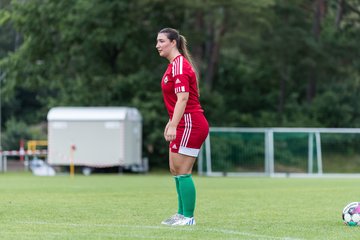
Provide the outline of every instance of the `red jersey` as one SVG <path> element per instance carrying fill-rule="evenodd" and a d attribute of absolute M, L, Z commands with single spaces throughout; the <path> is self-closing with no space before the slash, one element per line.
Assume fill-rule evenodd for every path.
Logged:
<path fill-rule="evenodd" d="M 164 102 L 170 118 L 172 118 L 177 98 L 176 94 L 182 92 L 189 92 L 189 96 L 186 107 L 184 113 L 203 112 L 199 100 L 199 95 L 197 86 L 196 75 L 191 65 L 185 57 L 181 55 L 179 55 L 169 64 L 167 69 L 162 78 L 161 84 Z"/>

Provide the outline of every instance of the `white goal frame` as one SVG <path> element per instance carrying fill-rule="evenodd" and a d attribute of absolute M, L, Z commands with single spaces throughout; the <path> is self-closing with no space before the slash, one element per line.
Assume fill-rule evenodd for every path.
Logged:
<path fill-rule="evenodd" d="M 323 173 L 321 141 L 321 134 L 324 133 L 351 134 L 356 134 L 360 133 L 360 128 L 244 128 L 222 127 L 211 127 L 208 136 L 205 141 L 206 170 L 203 169 L 204 163 L 204 148 L 201 149 L 198 161 L 198 174 L 205 176 L 257 176 L 280 177 L 360 177 L 360 173 Z M 212 171 L 211 147 L 210 136 L 211 132 L 245 133 L 264 133 L 264 144 L 265 148 L 264 160 L 265 172 L 218 172 Z M 274 133 L 308 133 L 308 168 L 307 173 L 276 173 L 274 170 Z M 313 172 L 314 164 L 313 141 L 315 139 L 317 172 Z"/>

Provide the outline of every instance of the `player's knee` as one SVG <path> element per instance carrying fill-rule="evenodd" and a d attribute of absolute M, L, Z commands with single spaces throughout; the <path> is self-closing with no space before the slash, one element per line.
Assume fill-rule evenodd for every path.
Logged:
<path fill-rule="evenodd" d="M 173 168 L 170 168 L 170 173 L 175 176 L 177 175 L 176 172 L 177 171 Z"/>
<path fill-rule="evenodd" d="M 172 174 L 176 176 L 178 175 L 182 175 L 191 174 L 192 171 L 188 169 L 177 168 L 179 169 L 174 169 L 172 173 Z"/>

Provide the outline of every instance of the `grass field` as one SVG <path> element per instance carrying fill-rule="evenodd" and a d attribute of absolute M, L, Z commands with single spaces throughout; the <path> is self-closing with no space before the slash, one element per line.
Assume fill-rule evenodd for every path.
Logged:
<path fill-rule="evenodd" d="M 346 204 L 353 201 L 360 201 L 359 191 L 360 179 L 294 179 L 260 178 L 222 178 L 194 177 L 197 190 L 196 226 L 174 227 L 162 226 L 160 222 L 176 211 L 177 206 L 173 179 L 168 175 L 94 175 L 87 177 L 78 175 L 73 178 L 67 176 L 45 177 L 35 177 L 27 173 L 0 173 L 0 239 L 153 239 L 269 239 L 282 240 L 309 239 L 335 239 L 360 239 L 360 227 L 349 227 L 342 224 L 341 211 Z"/>

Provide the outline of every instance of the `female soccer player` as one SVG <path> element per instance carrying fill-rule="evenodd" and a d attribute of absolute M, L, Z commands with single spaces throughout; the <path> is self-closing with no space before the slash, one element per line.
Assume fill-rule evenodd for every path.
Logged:
<path fill-rule="evenodd" d="M 169 116 L 169 120 L 164 130 L 165 141 L 169 141 L 169 163 L 170 171 L 175 180 L 178 198 L 178 212 L 174 215 L 162 222 L 162 224 L 171 225 L 195 225 L 194 213 L 196 197 L 196 193 L 194 183 L 192 177 L 192 169 L 201 146 L 208 134 L 209 130 L 209 126 L 199 101 L 199 93 L 198 88 L 197 75 L 193 66 L 191 57 L 187 48 L 185 37 L 179 34 L 177 30 L 170 28 L 164 28 L 158 33 L 156 47 L 160 56 L 166 58 L 170 63 L 162 78 L 161 84 L 164 102 Z"/>

